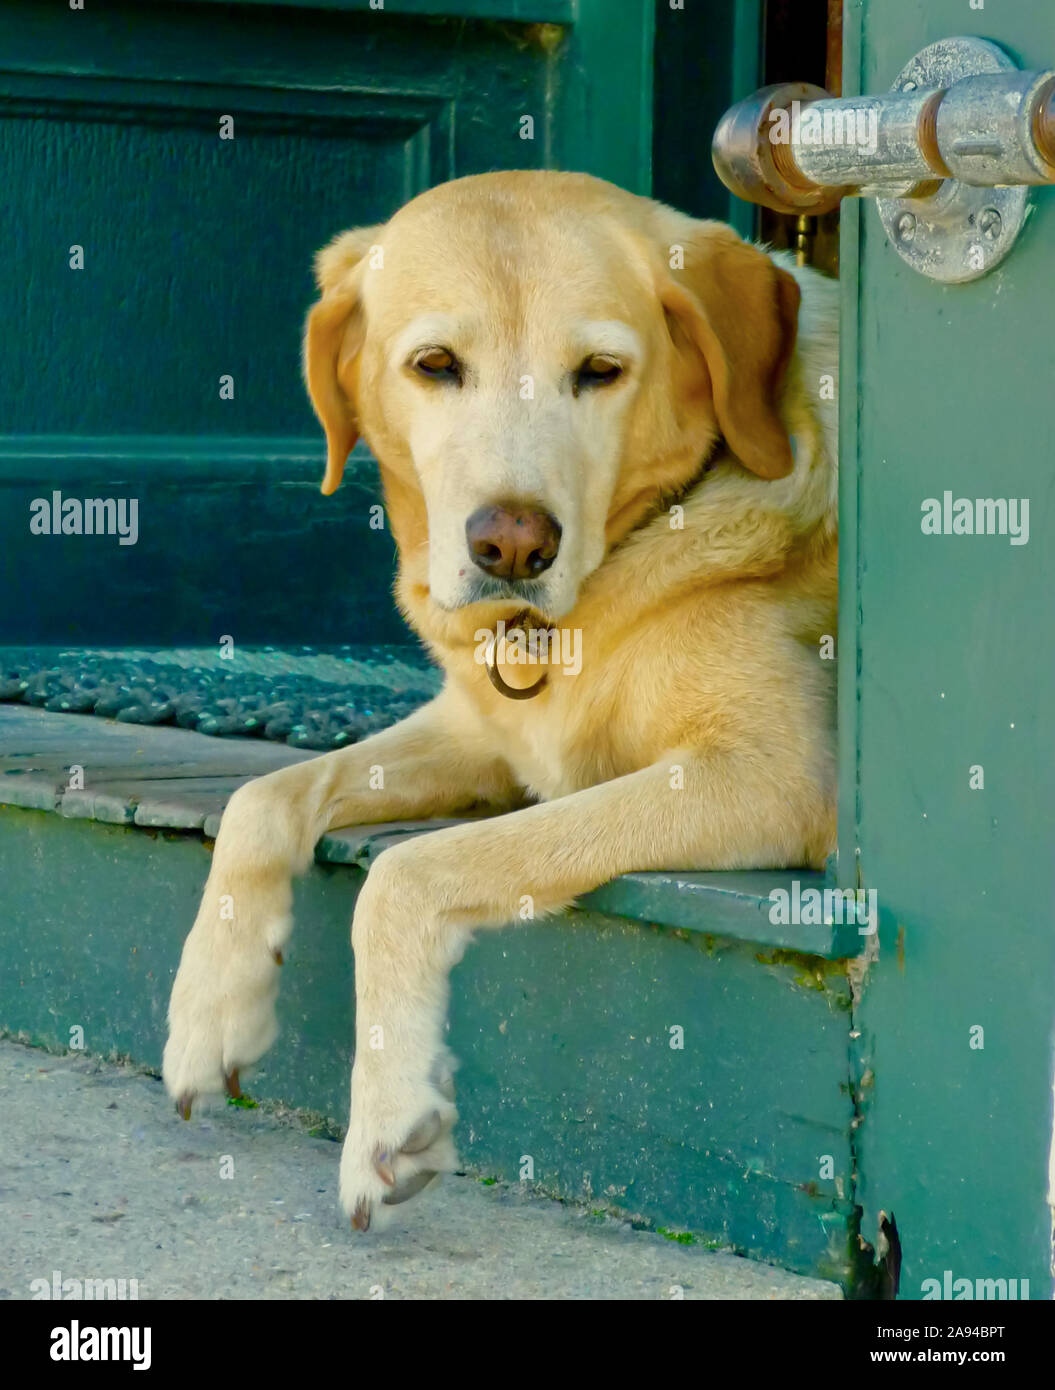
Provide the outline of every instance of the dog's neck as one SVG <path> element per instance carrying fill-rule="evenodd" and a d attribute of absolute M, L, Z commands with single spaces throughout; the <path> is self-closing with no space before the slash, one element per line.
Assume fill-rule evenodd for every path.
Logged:
<path fill-rule="evenodd" d="M 673 507 L 685 505 L 689 498 L 701 485 L 706 475 L 714 471 L 721 455 L 726 451 L 723 441 L 719 440 L 699 464 L 692 476 L 684 483 L 673 489 L 660 492 L 653 503 L 619 540 L 610 547 L 609 554 L 617 548 L 626 537 L 652 524 L 658 515 L 670 512 Z"/>

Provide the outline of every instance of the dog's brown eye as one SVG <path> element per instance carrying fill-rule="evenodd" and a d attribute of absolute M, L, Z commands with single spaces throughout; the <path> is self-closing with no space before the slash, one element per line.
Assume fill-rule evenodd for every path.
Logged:
<path fill-rule="evenodd" d="M 424 349 L 413 356 L 412 364 L 415 369 L 428 377 L 460 381 L 460 369 L 457 360 L 448 350 L 438 347 Z"/>
<path fill-rule="evenodd" d="M 623 368 L 618 360 L 606 354 L 593 354 L 586 358 L 575 373 L 573 390 L 576 396 L 581 389 L 611 384 L 622 374 Z"/>

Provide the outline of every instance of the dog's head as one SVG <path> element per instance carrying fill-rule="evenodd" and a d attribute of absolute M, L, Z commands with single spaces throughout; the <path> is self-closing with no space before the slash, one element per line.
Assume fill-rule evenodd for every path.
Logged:
<path fill-rule="evenodd" d="M 573 607 L 582 584 L 612 546 L 661 498 L 693 480 L 720 435 L 743 467 L 763 478 L 783 477 L 794 464 L 777 406 L 780 383 L 794 344 L 799 293 L 795 280 L 723 224 L 697 221 L 588 176 L 541 172 L 476 175 L 434 188 L 403 207 L 387 224 L 346 232 L 318 254 L 316 266 L 322 297 L 309 313 L 303 350 L 307 386 L 328 442 L 324 494 L 338 487 L 347 456 L 361 433 L 381 463 L 393 527 L 410 583 L 424 600 L 448 612 L 494 602 L 559 619 Z"/>

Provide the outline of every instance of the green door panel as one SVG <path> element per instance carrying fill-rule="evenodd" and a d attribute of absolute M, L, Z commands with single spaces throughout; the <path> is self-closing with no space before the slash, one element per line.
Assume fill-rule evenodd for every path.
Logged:
<path fill-rule="evenodd" d="M 367 12 L 376 17 L 393 16 L 427 16 L 505 19 L 526 23 L 537 22 L 568 24 L 574 22 L 577 5 L 576 0 L 278 0 L 284 7 L 355 12 Z M 276 0 L 176 0 L 175 3 L 209 5 L 275 5 Z"/>
<path fill-rule="evenodd" d="M 879 953 L 857 1011 L 864 1119 L 858 1133 L 863 1232 L 874 1238 L 879 1211 L 894 1212 L 903 1248 L 901 1298 L 921 1298 L 927 1279 L 1029 1279 L 1031 1298 L 1051 1297 L 1052 1224 L 1048 1199 L 1055 971 L 1053 846 L 1055 663 L 1051 389 L 1055 383 L 1055 189 L 1042 189 L 1018 244 L 999 269 L 973 284 L 943 287 L 908 268 L 886 242 L 873 204 L 843 206 L 842 268 L 844 284 L 841 865 L 844 878 L 876 889 L 884 911 Z M 971 9 L 959 0 L 861 0 L 847 6 L 846 92 L 884 91 L 915 52 L 938 39 L 968 32 L 997 41 L 1025 68 L 1055 66 L 1055 25 L 1047 0 Z M 1029 542 L 1013 546 L 1008 535 L 925 535 L 921 528 L 922 504 L 950 490 L 954 498 L 1029 499 Z"/>
<path fill-rule="evenodd" d="M 662 1 L 657 5 L 654 62 L 653 196 L 688 214 L 731 222 L 744 237 L 755 237 L 758 209 L 729 192 L 715 174 L 710 151 L 712 133 L 727 108 L 762 85 L 763 0 L 722 0 L 718 3 L 690 3 L 679 10 Z"/>
<path fill-rule="evenodd" d="M 389 641 L 402 630 L 391 604 L 392 551 L 387 534 L 369 530 L 369 505 L 377 500 L 372 465 L 364 455 L 348 497 L 320 499 L 321 436 L 300 380 L 300 326 L 314 294 L 310 268 L 315 249 L 347 226 L 383 220 L 414 194 L 451 177 L 498 167 L 579 167 L 643 192 L 650 188 L 652 0 L 623 0 L 614 24 L 600 0 L 478 3 L 301 6 L 117 3 L 71 12 L 65 0 L 11 0 L 0 12 L 0 180 L 9 194 L 0 203 L 0 318 L 9 329 L 0 386 L 0 552 L 5 590 L 23 597 L 0 612 L 0 642 L 188 643 L 234 633 L 244 641 Z M 141 534 L 135 545 L 119 546 L 114 538 L 30 536 L 29 503 L 58 489 L 67 497 L 135 497 Z M 233 120 L 233 139 L 220 139 L 224 116 Z"/>

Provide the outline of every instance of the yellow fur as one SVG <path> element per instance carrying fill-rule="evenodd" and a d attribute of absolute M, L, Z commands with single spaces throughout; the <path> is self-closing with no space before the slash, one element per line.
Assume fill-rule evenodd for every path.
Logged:
<path fill-rule="evenodd" d="M 514 920 L 526 898 L 541 915 L 622 872 L 647 869 L 821 866 L 835 839 L 834 666 L 819 649 L 836 624 L 836 420 L 820 380 L 837 372 L 834 286 L 744 243 L 728 227 L 692 219 L 583 175 L 503 172 L 456 181 L 415 198 L 386 225 L 342 234 L 316 258 L 322 298 L 309 317 L 304 360 L 308 386 L 328 439 L 326 491 L 332 491 L 359 433 L 379 458 L 390 523 L 400 552 L 397 602 L 447 672 L 443 693 L 408 720 L 360 745 L 284 769 L 238 791 L 225 814 L 204 899 L 173 990 L 164 1078 L 177 1099 L 220 1089 L 229 1070 L 253 1062 L 273 1038 L 277 959 L 291 931 L 289 877 L 307 867 L 319 835 L 342 824 L 447 815 L 482 805 L 505 813 L 388 849 L 374 865 L 356 907 L 357 1049 L 341 1201 L 360 1226 L 379 1214 L 390 1181 L 453 1167 L 453 1107 L 435 1078 L 448 1067 L 442 1041 L 447 971 L 474 929 Z M 582 668 L 574 676 L 552 664 L 538 698 L 514 702 L 496 691 L 479 659 L 479 634 L 525 608 L 518 597 L 460 603 L 471 565 L 459 527 L 487 492 L 563 499 L 561 562 L 538 588 L 537 623 L 581 634 Z M 460 391 L 421 382 L 404 363 L 412 325 L 433 320 L 462 339 L 477 376 Z M 577 400 L 561 374 L 596 334 L 615 333 L 628 346 L 625 381 Z M 441 1128 L 423 1152 L 406 1138 L 431 1113 Z M 508 684 L 533 685 L 540 670 L 505 664 Z M 236 923 L 219 923 L 219 896 L 234 898 Z M 537 394 L 526 402 L 516 388 L 529 377 Z M 384 1049 L 368 1045 L 373 1027 L 384 1029 Z"/>

